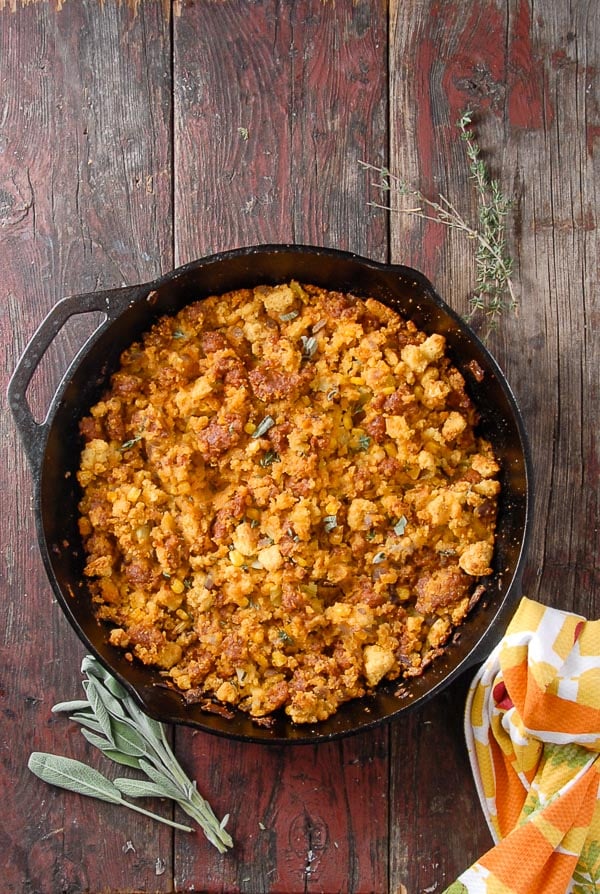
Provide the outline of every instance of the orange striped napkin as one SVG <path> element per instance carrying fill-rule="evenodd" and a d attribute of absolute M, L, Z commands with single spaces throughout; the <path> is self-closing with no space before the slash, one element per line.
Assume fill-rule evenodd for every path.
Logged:
<path fill-rule="evenodd" d="M 600 621 L 587 621 L 580 616 L 547 607 L 524 597 L 504 637 L 477 674 L 471 686 L 466 705 L 465 731 L 473 775 L 495 845 L 446 890 L 445 894 L 594 894 L 600 889 Z"/>

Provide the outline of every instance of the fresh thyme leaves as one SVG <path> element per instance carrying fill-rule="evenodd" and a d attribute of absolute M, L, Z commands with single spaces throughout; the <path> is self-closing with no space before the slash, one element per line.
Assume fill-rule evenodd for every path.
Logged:
<path fill-rule="evenodd" d="M 498 181 L 490 178 L 472 127 L 473 112 L 467 109 L 457 123 L 461 138 L 464 143 L 469 164 L 470 175 L 475 185 L 478 199 L 478 226 L 471 226 L 447 197 L 440 193 L 437 201 L 427 197 L 418 189 L 391 173 L 389 169 L 361 162 L 363 168 L 376 172 L 379 176 L 379 182 L 374 185 L 383 191 L 416 200 L 416 207 L 402 208 L 372 202 L 371 205 L 390 211 L 408 214 L 439 223 L 464 233 L 468 238 L 476 242 L 476 288 L 470 299 L 470 311 L 467 318 L 471 321 L 481 313 L 486 319 L 490 329 L 495 328 L 501 315 L 515 310 L 517 306 L 512 280 L 513 262 L 509 254 L 506 241 L 506 218 L 512 203 L 502 192 Z"/>
<path fill-rule="evenodd" d="M 479 215 L 480 231 L 477 236 L 478 242 L 476 258 L 477 266 L 477 291 L 472 300 L 473 311 L 481 310 L 492 315 L 492 320 L 506 309 L 513 310 L 517 307 L 511 279 L 513 268 L 513 262 L 507 251 L 505 232 L 505 224 L 506 216 L 511 206 L 511 201 L 503 195 L 497 180 L 490 178 L 482 158 L 472 127 L 472 111 L 466 111 L 457 123 L 465 146 L 470 165 L 471 176 L 475 183 L 479 199 Z M 504 300 L 507 293 L 510 301 Z"/>
<path fill-rule="evenodd" d="M 85 656 L 81 671 L 87 676 L 82 685 L 88 699 L 64 702 L 53 706 L 53 712 L 70 714 L 70 719 L 80 724 L 84 738 L 105 756 L 116 763 L 141 771 L 145 775 L 143 779 L 118 778 L 112 782 L 97 771 L 78 761 L 50 754 L 35 753 L 30 756 L 29 769 L 45 781 L 93 797 L 129 807 L 184 831 L 194 831 L 190 828 L 151 813 L 123 799 L 123 793 L 129 797 L 157 797 L 173 799 L 201 827 L 208 840 L 222 853 L 234 844 L 225 828 L 228 816 L 219 822 L 212 809 L 199 793 L 195 783 L 186 776 L 169 745 L 164 725 L 148 717 L 119 682 L 92 656 Z"/>
<path fill-rule="evenodd" d="M 28 762 L 28 768 L 42 781 L 77 793 L 84 796 L 91 797 L 127 807 L 182 831 L 193 832 L 192 828 L 153 813 L 127 801 L 122 796 L 122 792 L 128 794 L 118 783 L 134 781 L 132 780 L 116 780 L 112 782 L 97 770 L 79 761 L 66 757 L 40 752 L 32 752 Z M 139 794 L 149 796 L 146 783 L 146 790 Z M 158 797 L 167 797 L 163 793 Z"/>

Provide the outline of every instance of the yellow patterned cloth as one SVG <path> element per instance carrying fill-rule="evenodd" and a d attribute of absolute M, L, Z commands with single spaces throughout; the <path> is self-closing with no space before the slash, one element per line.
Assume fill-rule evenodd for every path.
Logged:
<path fill-rule="evenodd" d="M 600 621 L 587 621 L 580 616 L 546 607 L 525 597 L 521 602 L 504 637 L 477 674 L 471 686 L 466 705 L 465 730 L 473 775 L 495 845 L 448 888 L 444 894 L 598 894 L 600 887 Z"/>

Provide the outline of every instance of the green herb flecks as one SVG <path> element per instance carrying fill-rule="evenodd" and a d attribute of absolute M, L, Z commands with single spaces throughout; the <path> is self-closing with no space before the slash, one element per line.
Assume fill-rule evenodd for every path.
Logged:
<path fill-rule="evenodd" d="M 122 451 L 125 451 L 130 449 L 137 443 L 142 439 L 142 435 L 140 434 L 122 443 L 119 449 Z"/>
<path fill-rule="evenodd" d="M 407 521 L 406 517 L 403 514 L 396 523 L 393 528 L 394 533 L 398 536 L 402 536 L 405 532 Z"/>
<path fill-rule="evenodd" d="M 358 450 L 365 452 L 368 451 L 371 444 L 371 437 L 365 434 L 361 434 L 358 439 Z"/>
<path fill-rule="evenodd" d="M 264 468 L 267 468 L 273 464 L 281 462 L 281 458 L 277 452 L 273 451 L 268 451 L 261 457 L 259 461 L 259 465 Z"/>
<path fill-rule="evenodd" d="M 208 840 L 222 853 L 234 844 L 225 827 L 228 815 L 220 823 L 212 809 L 198 791 L 195 782 L 188 778 L 168 743 L 165 726 L 147 716 L 120 683 L 93 656 L 85 656 L 81 670 L 86 676 L 82 684 L 88 699 L 59 703 L 52 708 L 53 712 L 70 714 L 70 719 L 80 724 L 84 738 L 106 757 L 116 763 L 140 771 L 145 778 L 118 778 L 112 782 L 86 765 L 68 758 L 36 752 L 30 756 L 29 768 L 45 781 L 86 795 L 126 806 L 180 829 L 193 831 L 188 827 L 148 812 L 122 798 L 123 793 L 129 797 L 157 797 L 173 799 L 201 827 Z"/>
<path fill-rule="evenodd" d="M 264 436 L 275 424 L 275 420 L 270 415 L 266 415 L 261 421 L 253 432 L 251 437 L 254 439 L 258 439 Z"/>
<path fill-rule="evenodd" d="M 337 526 L 337 517 L 334 513 L 333 515 L 324 516 L 323 520 L 323 524 L 324 530 L 328 533 L 334 530 Z"/>
<path fill-rule="evenodd" d="M 367 393 L 362 393 L 360 399 L 352 406 L 351 413 L 352 417 L 357 416 L 364 413 L 366 404 L 370 401 L 371 395 Z"/>
<path fill-rule="evenodd" d="M 318 342 L 316 337 L 303 335 L 300 339 L 301 342 L 302 354 L 303 359 L 311 359 L 315 356 L 318 346 Z"/>

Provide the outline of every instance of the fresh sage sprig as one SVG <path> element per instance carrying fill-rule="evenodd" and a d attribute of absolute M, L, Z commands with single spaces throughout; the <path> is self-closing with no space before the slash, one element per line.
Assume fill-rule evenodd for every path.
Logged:
<path fill-rule="evenodd" d="M 478 224 L 472 226 L 445 195 L 440 193 L 437 200 L 429 198 L 405 180 L 392 174 L 388 168 L 360 162 L 365 169 L 376 172 L 379 176 L 379 182 L 372 184 L 383 192 L 409 198 L 416 203 L 413 207 L 399 207 L 371 201 L 372 206 L 429 220 L 461 232 L 476 243 L 476 288 L 470 299 L 470 320 L 482 313 L 492 329 L 496 326 L 499 318 L 505 311 L 515 311 L 517 304 L 512 279 L 513 261 L 508 252 L 506 236 L 506 218 L 512 203 L 502 192 L 498 181 L 490 177 L 480 151 L 472 126 L 472 112 L 468 109 L 457 122 L 461 139 L 464 143 L 469 165 L 469 173 L 475 185 L 478 201 Z"/>
<path fill-rule="evenodd" d="M 79 761 L 63 756 L 39 752 L 34 752 L 29 756 L 28 767 L 34 774 L 47 783 L 84 795 L 127 807 L 182 831 L 193 832 L 192 828 L 155 814 L 125 800 L 117 786 L 97 770 Z"/>
<path fill-rule="evenodd" d="M 83 737 L 106 757 L 117 763 L 137 770 L 144 774 L 144 779 L 118 778 L 111 782 L 90 767 L 77 761 L 36 752 L 30 757 L 29 768 L 46 782 L 130 807 L 144 813 L 149 813 L 121 798 L 155 797 L 172 799 L 199 824 L 208 840 L 222 853 L 234 844 L 226 828 L 228 814 L 219 822 L 208 802 L 198 792 L 196 784 L 188 778 L 169 745 L 164 725 L 146 715 L 123 686 L 92 656 L 85 656 L 81 669 L 86 678 L 82 682 L 87 699 L 62 702 L 53 707 L 53 713 L 69 713 L 70 719 L 80 724 Z M 168 824 L 187 831 L 192 829 L 151 814 L 147 814 Z"/>

